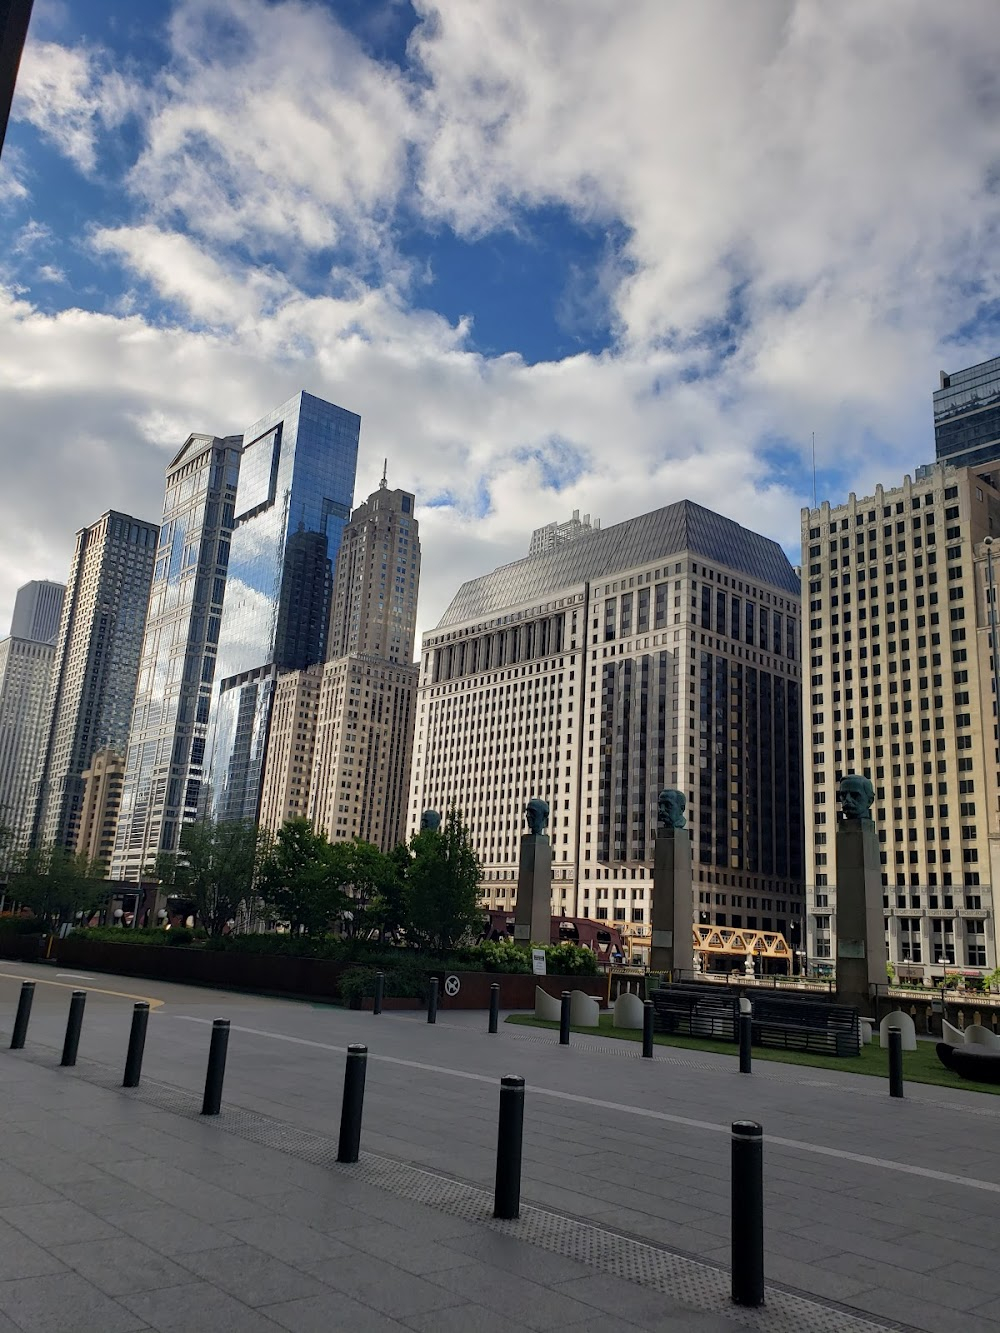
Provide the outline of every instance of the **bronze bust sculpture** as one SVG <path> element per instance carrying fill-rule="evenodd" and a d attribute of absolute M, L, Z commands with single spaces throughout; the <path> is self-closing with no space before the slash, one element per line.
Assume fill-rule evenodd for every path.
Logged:
<path fill-rule="evenodd" d="M 687 825 L 684 813 L 686 806 L 686 799 L 684 793 L 677 789 L 663 789 L 660 793 L 658 800 L 657 822 L 660 828 L 683 828 Z"/>
<path fill-rule="evenodd" d="M 543 834 L 547 825 L 549 817 L 549 804 L 540 798 L 531 798 L 525 808 L 525 817 L 530 833 L 537 836 Z"/>
<path fill-rule="evenodd" d="M 420 830 L 424 831 L 428 830 L 437 831 L 440 829 L 441 819 L 440 813 L 432 809 L 428 809 L 422 813 L 420 821 Z"/>
<path fill-rule="evenodd" d="M 841 814 L 844 819 L 871 819 L 871 809 L 874 799 L 874 789 L 870 779 L 863 775 L 849 774 L 842 778 L 839 787 L 838 797 L 841 807 Z"/>

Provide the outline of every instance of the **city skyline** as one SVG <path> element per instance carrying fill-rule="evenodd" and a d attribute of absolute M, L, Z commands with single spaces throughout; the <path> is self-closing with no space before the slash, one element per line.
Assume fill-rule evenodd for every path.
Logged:
<path fill-rule="evenodd" d="M 422 630 L 438 621 L 452 568 L 484 573 L 521 552 L 525 533 L 580 509 L 613 524 L 632 515 L 638 493 L 654 505 L 685 497 L 754 519 L 797 560 L 799 507 L 812 501 L 815 433 L 818 499 L 862 493 L 935 457 L 929 400 L 941 373 L 994 356 L 999 335 L 991 256 L 998 215 L 985 98 L 998 66 L 989 0 L 966 0 L 945 22 L 926 0 L 895 14 L 854 0 L 830 10 L 794 0 L 681 7 L 631 0 L 614 7 L 484 2 L 470 7 L 326 0 L 300 4 L 194 0 L 124 6 L 36 4 L 0 173 L 0 345 L 10 457 L 0 509 L 0 612 L 26 578 L 61 575 L 65 537 L 107 504 L 135 514 L 154 512 L 163 466 L 191 429 L 228 435 L 305 383 L 321 397 L 350 403 L 367 422 L 359 491 L 373 491 L 387 454 L 395 483 L 425 498 Z"/>

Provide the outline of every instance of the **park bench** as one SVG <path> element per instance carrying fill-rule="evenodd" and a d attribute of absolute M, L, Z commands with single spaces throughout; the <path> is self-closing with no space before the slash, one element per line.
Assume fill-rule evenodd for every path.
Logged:
<path fill-rule="evenodd" d="M 753 1042 L 758 1045 L 842 1056 L 857 1056 L 860 1050 L 858 1013 L 855 1008 L 822 1002 L 813 1002 L 796 999 L 755 996 L 753 1000 Z"/>
<path fill-rule="evenodd" d="M 672 986 L 666 989 L 654 990 L 651 997 L 654 1007 L 654 1024 L 657 1031 L 664 1033 L 717 1038 L 735 1042 L 738 1038 L 738 1022 L 739 1004 L 738 997 L 725 994 L 712 993 L 699 989 Z"/>

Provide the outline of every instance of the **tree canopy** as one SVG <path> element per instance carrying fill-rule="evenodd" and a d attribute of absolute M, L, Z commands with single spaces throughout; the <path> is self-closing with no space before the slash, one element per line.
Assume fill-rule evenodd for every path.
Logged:
<path fill-rule="evenodd" d="M 410 845 L 410 862 L 406 870 L 405 904 L 407 930 L 418 941 L 443 951 L 452 947 L 467 932 L 478 929 L 481 925 L 480 885 L 482 868 L 472 844 L 469 832 L 456 808 L 452 808 L 442 830 L 426 829 L 413 835 Z"/>
<path fill-rule="evenodd" d="M 82 912 L 88 915 L 100 905 L 107 893 L 103 865 L 55 844 L 25 851 L 13 856 L 8 885 L 10 896 L 50 924 L 58 924 Z"/>
<path fill-rule="evenodd" d="M 240 907 L 252 894 L 266 836 L 252 820 L 236 820 L 217 823 L 211 820 L 201 820 L 182 827 L 178 854 L 163 854 L 157 860 L 153 873 L 171 894 L 186 898 L 194 903 L 201 923 L 210 934 L 219 934 L 228 921 L 234 919 Z"/>

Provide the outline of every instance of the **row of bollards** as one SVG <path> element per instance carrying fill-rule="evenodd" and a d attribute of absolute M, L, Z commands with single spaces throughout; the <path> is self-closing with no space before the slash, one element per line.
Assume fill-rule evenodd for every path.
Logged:
<path fill-rule="evenodd" d="M 735 1305 L 759 1308 L 764 1302 L 763 1200 L 763 1129 L 756 1121 L 736 1121 L 731 1127 L 731 1296 Z M 499 1219 L 518 1219 L 520 1211 L 525 1089 L 524 1077 L 508 1075 L 501 1077 L 493 1216 Z M 359 1162 L 368 1047 L 352 1044 L 347 1049 L 337 1162 L 348 1164 Z M 201 1114 L 220 1114 L 230 1028 L 229 1020 L 219 1019 L 213 1021 Z M 147 1001 L 134 1004 L 123 1085 L 132 1088 L 139 1086 L 150 1007 Z M 60 1064 L 67 1068 L 76 1064 L 87 992 L 73 991 Z M 27 980 L 22 984 L 10 1047 L 17 1051 L 24 1047 L 36 983 Z M 903 1097 L 902 1039 L 899 1028 L 891 1028 L 888 1043 L 890 1097 Z M 739 1071 L 750 1074 L 752 1021 L 749 1013 L 739 1014 Z M 643 1008 L 642 1055 L 647 1059 L 653 1055 L 654 1005 L 648 1000 Z M 563 992 L 560 1013 L 560 1044 L 569 1045 L 571 1018 L 571 994 Z M 500 985 L 491 985 L 489 1032 L 497 1032 Z M 436 1022 L 438 982 L 433 977 L 427 1013 L 428 1022 Z M 385 979 L 380 973 L 376 980 L 374 1013 L 381 1012 Z"/>

